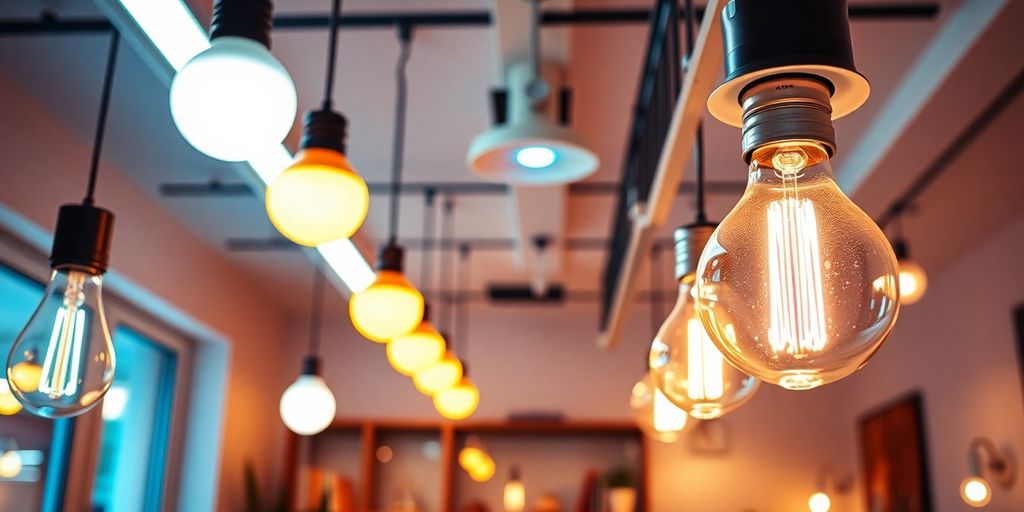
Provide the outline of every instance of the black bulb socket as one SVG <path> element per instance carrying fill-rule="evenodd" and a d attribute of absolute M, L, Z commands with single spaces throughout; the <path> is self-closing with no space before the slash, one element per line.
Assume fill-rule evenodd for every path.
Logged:
<path fill-rule="evenodd" d="M 681 280 L 686 276 L 696 272 L 697 265 L 704 248 L 717 227 L 717 224 L 702 222 L 678 227 L 674 232 L 675 266 L 675 276 L 677 280 Z"/>
<path fill-rule="evenodd" d="M 521 481 L 521 471 L 519 466 L 512 466 L 510 473 L 510 481 Z"/>
<path fill-rule="evenodd" d="M 303 149 L 316 148 L 333 150 L 343 154 L 346 152 L 347 120 L 342 114 L 326 109 L 308 111 L 305 115 L 300 146 Z"/>
<path fill-rule="evenodd" d="M 726 82 L 748 74 L 768 69 L 786 66 L 824 65 L 856 72 L 849 25 L 847 0 L 730 0 L 723 9 L 721 19 L 723 36 Z"/>
<path fill-rule="evenodd" d="M 378 271 L 388 271 L 403 272 L 404 266 L 404 249 L 396 244 L 390 243 L 381 248 L 379 254 L 377 268 Z"/>
<path fill-rule="evenodd" d="M 271 34 L 273 8 L 271 0 L 217 0 L 213 8 L 212 19 L 210 29 L 210 36 L 211 42 L 219 37 L 237 37 L 249 39 L 257 42 L 269 49 L 271 45 L 270 32 Z"/>
<path fill-rule="evenodd" d="M 84 204 L 65 204 L 60 207 L 50 257 L 50 266 L 54 269 L 71 269 L 101 276 L 108 268 L 114 221 L 114 214 L 106 209 Z"/>
<path fill-rule="evenodd" d="M 319 357 L 315 355 L 308 355 L 303 359 L 302 364 L 301 375 L 312 375 L 319 376 L 321 373 L 321 361 Z"/>
<path fill-rule="evenodd" d="M 902 261 L 909 258 L 909 249 L 907 243 L 902 239 L 898 239 L 892 242 L 892 246 L 896 257 L 898 261 Z"/>

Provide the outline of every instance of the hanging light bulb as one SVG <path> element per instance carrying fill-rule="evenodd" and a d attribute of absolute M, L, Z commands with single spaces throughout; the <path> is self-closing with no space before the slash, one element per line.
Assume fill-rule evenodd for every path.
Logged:
<path fill-rule="evenodd" d="M 387 343 L 386 351 L 388 360 L 393 368 L 400 373 L 407 376 L 412 376 L 421 371 L 438 363 L 445 355 L 445 340 L 434 327 L 429 320 L 429 307 L 425 304 L 423 319 L 418 327 L 408 334 L 396 337 Z"/>
<path fill-rule="evenodd" d="M 927 276 L 925 270 L 920 265 L 910 258 L 908 246 L 904 240 L 898 239 L 892 244 L 897 259 L 899 272 L 899 296 L 901 305 L 908 305 L 916 303 L 924 296 L 927 286 Z"/>
<path fill-rule="evenodd" d="M 12 479 L 16 477 L 21 473 L 23 466 L 23 462 L 16 443 L 12 438 L 6 438 L 3 443 L 3 450 L 0 454 L 0 478 Z"/>
<path fill-rule="evenodd" d="M 316 356 L 310 356 L 303 362 L 303 370 L 299 377 L 285 391 L 280 399 L 279 412 L 282 420 L 289 429 L 299 435 L 314 435 L 321 432 L 327 428 L 335 418 L 336 408 L 336 401 L 334 396 L 319 373 L 320 361 Z"/>
<path fill-rule="evenodd" d="M 645 373 L 643 377 L 633 385 L 630 401 L 630 405 L 638 426 L 643 433 L 649 437 L 664 443 L 672 443 L 678 440 L 681 434 L 688 423 L 687 413 L 668 400 L 654 383 L 650 373 Z"/>
<path fill-rule="evenodd" d="M 486 458 L 482 460 L 480 464 L 468 472 L 468 474 L 472 480 L 478 483 L 484 483 L 492 479 L 496 472 L 496 465 L 493 459 L 489 455 Z"/>
<path fill-rule="evenodd" d="M 266 207 L 270 220 L 283 235 L 300 245 L 315 246 L 337 239 L 351 237 L 362 224 L 368 209 L 369 195 L 366 183 L 355 171 L 345 155 L 346 118 L 332 109 L 332 102 L 338 24 L 340 16 L 340 0 L 333 0 L 329 32 L 328 60 L 322 106 L 320 110 L 307 112 L 303 126 L 303 135 L 295 162 L 278 176 L 266 191 Z"/>
<path fill-rule="evenodd" d="M 845 1 L 787 0 L 781 4 L 751 0 L 732 0 L 722 18 L 725 51 L 728 55 L 725 81 L 712 95 L 707 105 L 716 119 L 742 127 L 742 156 L 749 165 L 747 190 L 737 205 L 721 223 L 704 249 L 697 270 L 697 310 L 710 336 L 727 360 L 748 374 L 788 389 L 809 389 L 841 379 L 861 368 L 883 343 L 896 321 L 899 297 L 897 266 L 893 250 L 877 225 L 840 191 L 829 163 L 837 148 L 832 120 L 852 112 L 865 102 L 871 88 L 854 66 Z M 798 27 L 787 40 L 778 38 L 779 27 Z"/>
<path fill-rule="evenodd" d="M 429 367 L 414 374 L 413 381 L 416 388 L 425 395 L 433 397 L 434 395 L 459 383 L 462 380 L 463 370 L 461 362 L 449 350 L 442 359 L 437 363 Z"/>
<path fill-rule="evenodd" d="M 358 332 L 368 339 L 377 342 L 384 343 L 394 338 L 411 333 L 422 321 L 424 304 L 423 296 L 406 278 L 403 273 L 403 249 L 397 245 L 389 244 L 383 248 L 380 254 L 376 280 L 367 289 L 353 294 L 349 302 L 351 320 Z"/>
<path fill-rule="evenodd" d="M 23 407 L 22 405 L 13 394 L 7 380 L 0 377 L 0 415 L 10 416 L 18 413 Z"/>
<path fill-rule="evenodd" d="M 170 88 L 170 108 L 173 119 L 183 137 L 194 147 L 208 156 L 225 161 L 243 161 L 281 142 L 291 129 L 297 109 L 297 98 L 294 84 L 286 69 L 269 52 L 272 9 L 271 0 L 217 0 L 214 6 L 210 32 L 211 46 L 193 58 L 175 75 Z"/>
<path fill-rule="evenodd" d="M 711 340 L 694 307 L 693 288 L 696 260 L 715 227 L 709 224 L 698 224 L 679 228 L 675 232 L 676 254 L 676 275 L 679 282 L 679 294 L 675 306 L 660 328 L 651 346 L 649 362 L 655 385 L 673 403 L 697 419 L 713 419 L 733 410 L 749 400 L 757 389 L 759 382 L 726 362 L 721 353 Z M 731 326 L 726 335 L 734 335 Z"/>
<path fill-rule="evenodd" d="M 824 491 L 818 491 L 811 495 L 808 501 L 808 507 L 811 512 L 829 512 L 831 505 L 831 499 Z"/>
<path fill-rule="evenodd" d="M 504 485 L 503 500 L 503 504 L 505 512 L 523 512 L 525 509 L 525 488 L 521 476 L 520 470 L 518 466 L 513 466 L 510 472 L 509 481 Z"/>
<path fill-rule="evenodd" d="M 115 356 L 102 302 L 102 280 L 108 266 L 114 219 L 110 211 L 94 206 L 94 195 L 104 131 L 109 105 L 120 38 L 115 30 L 109 49 L 86 195 L 81 204 L 64 204 L 59 210 L 50 257 L 51 276 L 40 303 L 13 344 L 6 365 L 7 382 L 16 398 L 29 412 L 42 417 L 57 418 L 76 416 L 94 407 L 107 391 L 114 377 Z"/>
<path fill-rule="evenodd" d="M 459 451 L 458 460 L 459 464 L 462 469 L 469 472 L 486 463 L 486 459 L 490 457 L 487 454 L 482 448 L 477 446 L 467 445 Z"/>
<path fill-rule="evenodd" d="M 433 395 L 433 403 L 436 410 L 441 416 L 447 419 L 456 421 L 465 419 L 471 416 L 477 409 L 480 397 L 479 390 L 466 374 L 466 366 L 463 362 L 463 376 L 459 382 L 454 385 L 440 391 Z"/>
<path fill-rule="evenodd" d="M 289 429 L 300 435 L 314 435 L 326 429 L 334 419 L 336 411 L 336 399 L 321 375 L 321 362 L 318 356 L 320 342 L 324 291 L 324 277 L 319 268 L 315 268 L 309 331 L 309 352 L 303 363 L 302 371 L 296 381 L 287 388 L 280 399 L 279 410 L 282 420 Z"/>

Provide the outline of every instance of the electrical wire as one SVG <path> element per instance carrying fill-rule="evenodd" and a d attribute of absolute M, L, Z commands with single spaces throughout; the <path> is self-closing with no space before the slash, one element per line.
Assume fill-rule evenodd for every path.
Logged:
<path fill-rule="evenodd" d="M 94 204 L 94 196 L 99 166 L 99 160 L 102 148 L 109 108 L 110 100 L 120 41 L 120 33 L 115 29 L 112 33 L 108 53 L 107 62 L 102 89 L 101 98 L 92 154 L 86 195 L 83 200 L 83 204 L 90 206 Z"/>
<path fill-rule="evenodd" d="M 424 290 L 432 291 L 433 289 L 431 281 L 432 277 L 432 244 L 436 242 L 434 241 L 435 221 L 434 202 L 436 191 L 432 188 L 426 188 L 424 194 L 423 237 L 423 252 L 421 260 L 421 266 L 420 283 Z"/>
<path fill-rule="evenodd" d="M 695 135 L 694 157 L 695 173 L 695 224 L 707 224 L 707 220 L 705 200 L 705 167 L 703 127 L 701 122 L 697 128 Z M 689 72 L 689 64 L 692 57 L 694 42 L 693 28 L 695 15 L 693 0 L 685 0 L 685 28 L 687 72 Z"/>
<path fill-rule="evenodd" d="M 331 111 L 333 104 L 333 91 L 336 61 L 337 41 L 337 35 L 341 9 L 341 0 L 332 0 L 331 17 L 329 21 L 329 38 L 327 62 L 327 68 L 324 87 L 324 95 L 322 105 L 322 110 L 327 111 Z"/>
<path fill-rule="evenodd" d="M 451 322 L 452 308 L 451 292 L 448 287 L 450 283 L 450 258 L 445 258 L 445 253 L 443 249 L 443 244 L 452 238 L 454 223 L 453 219 L 454 203 L 452 197 L 446 197 L 443 209 L 444 214 L 438 246 L 438 254 L 441 261 L 440 279 L 439 286 L 443 291 L 440 298 L 444 303 L 445 307 L 443 315 L 439 315 L 439 320 L 443 320 L 443 325 L 442 332 L 450 328 L 454 327 Z"/>
<path fill-rule="evenodd" d="M 400 190 L 401 186 L 401 174 L 403 162 L 407 96 L 407 81 L 406 70 L 411 51 L 411 27 L 402 24 L 399 29 L 400 50 L 395 72 L 396 84 L 395 125 L 392 153 L 392 176 L 390 206 L 389 233 L 389 245 L 395 245 L 397 241 Z"/>
<path fill-rule="evenodd" d="M 467 286 L 472 286 L 470 258 L 471 249 L 468 244 L 463 244 L 459 246 L 460 261 L 458 277 L 456 288 L 455 303 L 456 307 L 454 331 L 453 335 L 455 339 L 455 347 L 461 347 L 461 351 L 456 349 L 456 353 L 464 363 L 468 360 L 468 319 L 465 313 L 465 307 L 466 303 L 464 290 L 467 290 Z"/>
<path fill-rule="evenodd" d="M 312 297 L 309 332 L 309 355 L 314 357 L 318 356 L 321 338 L 324 294 L 324 277 L 318 264 L 314 266 L 314 273 Z"/>

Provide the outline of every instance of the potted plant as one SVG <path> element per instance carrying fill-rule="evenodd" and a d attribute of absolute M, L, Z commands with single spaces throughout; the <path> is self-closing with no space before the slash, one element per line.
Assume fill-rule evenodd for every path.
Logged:
<path fill-rule="evenodd" d="M 611 470 L 605 474 L 604 480 L 606 491 L 606 500 L 608 512 L 634 512 L 636 507 L 637 495 L 633 473 L 628 469 L 624 467 L 619 467 Z"/>

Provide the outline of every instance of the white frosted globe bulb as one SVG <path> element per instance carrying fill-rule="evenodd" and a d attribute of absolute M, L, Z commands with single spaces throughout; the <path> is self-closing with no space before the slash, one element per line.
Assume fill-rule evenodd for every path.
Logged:
<path fill-rule="evenodd" d="M 225 35 L 212 40 L 210 48 L 197 55 L 176 74 L 170 87 L 170 106 L 173 119 L 183 137 L 194 147 L 208 156 L 225 161 L 239 161 L 246 160 L 281 142 L 291 129 L 297 111 L 297 98 L 294 84 L 288 72 L 264 45 L 251 39 Z"/>
<path fill-rule="evenodd" d="M 830 497 L 825 493 L 820 491 L 811 495 L 808 501 L 808 507 L 811 512 L 829 512 L 831 505 Z"/>
<path fill-rule="evenodd" d="M 282 420 L 289 429 L 299 435 L 314 435 L 326 429 L 334 419 L 336 411 L 336 398 L 319 375 L 303 374 L 298 377 L 294 383 L 287 388 L 280 400 L 279 410 Z"/>
<path fill-rule="evenodd" d="M 753 150 L 746 192 L 732 212 L 721 222 L 702 253 L 697 270 L 697 310 L 713 342 L 730 362 L 745 373 L 789 389 L 809 389 L 841 379 L 862 367 L 886 339 L 896 320 L 898 305 L 898 268 L 893 249 L 875 222 L 844 195 L 833 179 L 827 150 L 817 142 L 798 141 L 766 144 Z"/>

